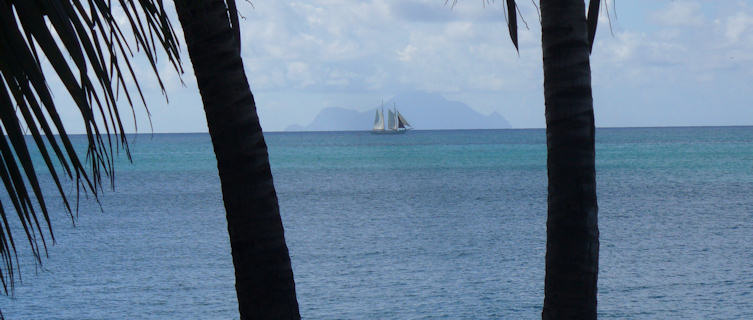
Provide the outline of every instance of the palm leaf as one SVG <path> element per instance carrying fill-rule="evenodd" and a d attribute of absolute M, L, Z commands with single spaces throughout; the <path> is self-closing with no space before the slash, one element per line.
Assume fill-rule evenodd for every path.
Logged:
<path fill-rule="evenodd" d="M 517 15 L 516 4 L 515 0 L 506 0 L 507 14 L 508 29 L 511 40 L 515 46 L 516 50 L 519 50 L 518 42 L 517 29 Z"/>
<path fill-rule="evenodd" d="M 517 51 L 519 51 L 518 39 L 517 28 L 517 14 L 518 12 L 516 2 L 515 0 L 505 0 L 503 7 L 506 12 L 505 18 L 507 22 L 508 26 L 508 31 L 511 39 Z M 494 0 L 482 0 L 483 5 L 494 2 Z M 452 0 L 451 8 L 457 4 L 458 0 Z M 447 5 L 450 0 L 445 0 L 445 5 Z"/>
<path fill-rule="evenodd" d="M 589 52 L 592 51 L 597 27 L 598 19 L 599 14 L 600 0 L 590 0 L 589 4 L 587 17 L 587 21 L 589 48 Z"/>
<path fill-rule="evenodd" d="M 0 179 L 9 197 L 10 208 L 0 201 L 0 281 L 6 294 L 13 289 L 14 280 L 20 279 L 17 242 L 14 237 L 11 221 L 15 213 L 36 263 L 41 263 L 47 247 L 47 236 L 54 242 L 49 210 L 46 204 L 32 154 L 38 153 L 63 200 L 64 208 L 73 220 L 74 214 L 63 187 L 63 177 L 75 183 L 77 202 L 79 191 L 91 193 L 96 200 L 103 187 L 102 178 L 114 179 L 114 157 L 117 150 L 124 150 L 130 160 L 130 153 L 118 101 L 121 89 L 135 118 L 134 100 L 130 92 L 134 87 L 145 108 L 146 102 L 131 61 L 137 50 L 145 56 L 163 93 L 166 89 L 158 73 L 157 58 L 162 51 L 177 72 L 182 74 L 178 40 L 166 13 L 162 0 L 0 0 Z M 46 72 L 61 83 L 79 111 L 86 132 L 87 146 L 84 158 L 79 155 L 70 140 L 50 91 Z M 115 10 L 120 13 L 130 28 L 126 33 L 116 21 Z M 51 71 L 42 65 L 50 65 Z"/>

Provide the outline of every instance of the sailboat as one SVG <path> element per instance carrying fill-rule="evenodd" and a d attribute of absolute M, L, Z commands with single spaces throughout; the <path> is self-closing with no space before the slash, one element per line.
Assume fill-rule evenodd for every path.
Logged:
<path fill-rule="evenodd" d="M 387 116 L 388 123 L 385 129 L 384 116 L 384 108 L 382 103 L 382 109 L 377 109 L 375 117 L 374 124 L 372 132 L 381 134 L 382 133 L 397 134 L 404 133 L 412 128 L 412 127 L 397 109 L 395 104 L 393 102 L 393 110 L 388 110 L 388 118 Z"/>

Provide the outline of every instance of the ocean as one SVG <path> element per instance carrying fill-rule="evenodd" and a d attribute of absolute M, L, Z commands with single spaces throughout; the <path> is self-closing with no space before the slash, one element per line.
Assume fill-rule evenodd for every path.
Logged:
<path fill-rule="evenodd" d="M 375 135 L 363 132 L 266 133 L 271 161 L 303 319 L 540 319 L 543 297 L 547 184 L 545 130 L 412 131 L 404 135 Z M 0 308 L 7 319 L 238 319 L 231 255 L 214 156 L 208 134 L 143 134 L 132 137 L 132 164 L 121 154 L 116 167 L 115 190 L 106 190 L 100 204 L 83 197 L 74 228 L 47 177 L 43 176 L 57 241 L 38 269 L 28 255 L 21 255 L 23 282 L 16 285 L 13 297 L 0 296 Z M 600 319 L 753 319 L 753 127 L 597 129 L 597 184 L 601 238 L 598 308 Z M 18 249 L 27 251 L 28 243 L 16 232 Z M 0 197 L 8 211 L 7 194 Z M 76 189 L 67 188 L 74 200 Z"/>

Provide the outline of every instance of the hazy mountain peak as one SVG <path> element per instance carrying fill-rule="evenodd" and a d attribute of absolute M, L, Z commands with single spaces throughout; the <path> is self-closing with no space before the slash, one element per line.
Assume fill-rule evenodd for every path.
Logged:
<path fill-rule="evenodd" d="M 441 129 L 487 129 L 510 128 L 509 122 L 502 116 L 496 112 L 489 115 L 483 115 L 461 102 L 447 100 L 441 94 L 422 92 L 403 92 L 384 102 L 384 109 L 391 109 L 394 105 L 407 120 L 418 130 Z M 324 108 L 309 125 L 303 126 L 293 125 L 288 127 L 285 131 L 336 131 L 359 130 L 370 130 L 373 125 L 375 110 L 381 106 L 377 105 L 366 111 L 359 111 L 338 107 Z"/>

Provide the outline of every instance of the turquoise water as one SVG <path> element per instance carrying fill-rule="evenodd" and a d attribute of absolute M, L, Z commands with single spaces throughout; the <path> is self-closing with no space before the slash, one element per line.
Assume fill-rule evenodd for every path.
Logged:
<path fill-rule="evenodd" d="M 414 131 L 400 137 L 356 132 L 328 133 L 267 133 L 271 160 L 292 260 L 302 317 L 310 319 L 539 319 L 543 295 L 546 199 L 546 151 L 544 130 L 482 130 L 478 131 Z M 599 316 L 603 319 L 753 319 L 753 127 L 715 128 L 645 128 L 597 130 L 597 186 L 600 210 L 601 252 L 599 283 Z M 0 297 L 0 307 L 8 319 L 237 319 L 232 266 L 215 163 L 208 135 L 200 134 L 138 135 L 132 144 L 134 165 L 122 159 L 117 166 L 116 187 L 102 198 L 102 212 L 93 200 L 83 200 L 75 229 L 55 198 L 50 199 L 57 239 L 41 269 L 35 268 L 28 257 L 22 257 L 24 282 L 16 286 L 14 298 Z"/>

